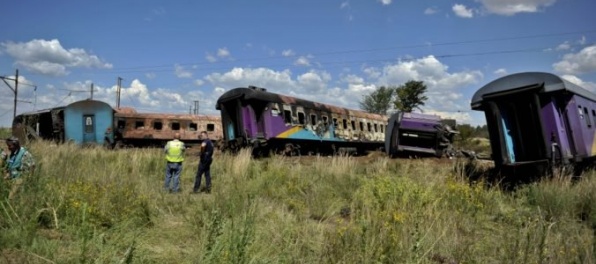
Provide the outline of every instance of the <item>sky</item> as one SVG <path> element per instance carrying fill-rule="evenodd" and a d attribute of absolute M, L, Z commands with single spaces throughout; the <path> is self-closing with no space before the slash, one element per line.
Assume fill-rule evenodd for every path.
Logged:
<path fill-rule="evenodd" d="M 592 0 L 351 0 L 230 0 L 208 1 L 107 0 L 101 1 L 31 0 L 13 2 L 0 19 L 0 75 L 6 82 L 0 81 L 0 127 L 9 127 L 13 119 L 14 81 L 18 69 L 18 95 L 17 114 L 60 106 L 90 97 L 93 85 L 93 98 L 116 106 L 117 79 L 122 77 L 120 106 L 134 108 L 139 112 L 190 113 L 197 100 L 200 114 L 220 115 L 214 104 L 224 92 L 237 87 L 258 86 L 273 92 L 358 110 L 363 97 L 381 86 L 399 86 L 410 80 L 423 81 L 427 86 L 427 100 L 421 111 L 475 125 L 485 125 L 484 113 L 470 110 L 470 101 L 475 91 L 496 78 L 517 72 L 538 71 L 553 73 L 596 93 L 596 1 Z"/>

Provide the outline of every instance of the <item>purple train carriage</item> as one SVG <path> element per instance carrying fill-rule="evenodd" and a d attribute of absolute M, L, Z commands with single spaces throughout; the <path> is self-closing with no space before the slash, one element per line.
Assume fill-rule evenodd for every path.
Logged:
<path fill-rule="evenodd" d="M 480 88 L 474 95 L 471 102 L 471 109 L 485 112 L 495 167 L 507 175 L 541 175 L 554 165 L 562 165 L 571 164 L 581 168 L 593 160 L 596 154 L 596 95 L 554 74 L 538 72 L 526 72 L 509 75 L 495 80 Z"/>
<path fill-rule="evenodd" d="M 246 88 L 235 88 L 224 93 L 217 101 L 216 109 L 221 110 L 224 148 L 231 150 L 236 150 L 242 147 L 252 146 L 255 153 L 267 154 L 271 151 L 291 155 L 296 155 L 308 153 L 321 153 L 325 154 L 345 152 L 354 153 L 363 153 L 367 151 L 381 149 L 383 145 L 384 131 L 387 121 L 386 116 L 348 109 L 268 92 L 263 88 L 250 86 Z"/>
<path fill-rule="evenodd" d="M 388 155 L 394 157 L 401 154 L 426 155 L 441 157 L 444 156 L 450 156 L 454 154 L 452 145 L 454 136 L 458 132 L 454 130 L 455 124 L 455 120 L 443 120 L 439 116 L 426 114 L 398 112 L 390 117 L 386 132 L 385 145 L 385 150 Z"/>

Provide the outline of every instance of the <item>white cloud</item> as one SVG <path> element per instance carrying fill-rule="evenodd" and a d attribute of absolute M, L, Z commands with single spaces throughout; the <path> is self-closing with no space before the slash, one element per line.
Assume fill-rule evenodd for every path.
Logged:
<path fill-rule="evenodd" d="M 392 0 L 378 0 L 384 5 L 388 5 L 392 3 Z"/>
<path fill-rule="evenodd" d="M 347 0 L 346 2 L 342 2 L 340 6 L 340 9 L 349 8 L 350 6 L 349 2 Z"/>
<path fill-rule="evenodd" d="M 212 63 L 217 61 L 217 58 L 216 57 L 209 53 L 207 53 L 205 58 L 206 58 L 207 61 L 212 62 Z"/>
<path fill-rule="evenodd" d="M 200 79 L 197 79 L 192 83 L 197 86 L 201 86 L 205 83 L 204 81 Z"/>
<path fill-rule="evenodd" d="M 473 10 L 470 8 L 469 10 L 465 5 L 457 4 L 456 4 L 452 6 L 453 13 L 454 12 L 458 17 L 467 18 L 472 18 L 473 16 Z"/>
<path fill-rule="evenodd" d="M 552 5 L 557 1 L 555 0 L 475 0 L 482 3 L 485 9 L 490 13 L 509 16 L 514 15 L 518 13 L 533 13 L 538 12 L 542 9 Z"/>
<path fill-rule="evenodd" d="M 13 42 L 5 42 L 0 44 L 2 50 L 15 59 L 15 64 L 24 67 L 33 72 L 45 75 L 56 76 L 63 76 L 68 74 L 67 68 L 79 68 L 83 67 L 90 68 L 111 69 L 112 65 L 103 61 L 95 55 L 88 54 L 84 49 L 77 48 L 65 49 L 57 39 L 48 40 L 35 39 L 25 43 L 21 42 L 17 43 Z"/>
<path fill-rule="evenodd" d="M 572 75 L 563 75 L 561 77 L 575 84 L 588 90 L 592 92 L 596 92 L 596 83 L 584 81 L 576 76 Z"/>
<path fill-rule="evenodd" d="M 493 73 L 496 75 L 503 76 L 507 74 L 507 70 L 503 68 L 502 68 L 495 70 Z"/>
<path fill-rule="evenodd" d="M 295 52 L 291 49 L 286 50 L 282 51 L 282 55 L 286 57 L 290 57 L 295 55 Z"/>
<path fill-rule="evenodd" d="M 152 79 L 156 78 L 156 74 L 152 72 L 148 73 L 145 74 L 145 75 L 148 79 Z"/>
<path fill-rule="evenodd" d="M 183 66 L 176 64 L 175 67 L 175 75 L 179 78 L 192 78 L 193 75 L 192 72 L 189 71 L 184 68 Z"/>
<path fill-rule="evenodd" d="M 579 74 L 592 72 L 596 71 L 596 45 L 592 45 L 584 48 L 578 53 L 571 53 L 564 55 L 562 60 L 553 64 L 553 67 L 555 71 L 566 74 Z"/>
<path fill-rule="evenodd" d="M 217 54 L 218 57 L 223 58 L 230 57 L 231 55 L 231 54 L 228 49 L 224 47 L 225 48 L 222 48 L 218 49 Z"/>
<path fill-rule="evenodd" d="M 566 41 L 563 43 L 558 45 L 555 49 L 556 50 L 567 50 L 571 49 L 571 46 L 569 42 L 567 41 Z"/>
<path fill-rule="evenodd" d="M 428 7 L 430 8 L 426 8 L 424 11 L 424 14 L 427 15 L 431 15 L 437 13 L 439 10 L 435 7 Z"/>
<path fill-rule="evenodd" d="M 305 56 L 300 56 L 299 59 L 298 57 L 294 63 L 294 64 L 300 66 L 310 66 L 310 59 Z"/>

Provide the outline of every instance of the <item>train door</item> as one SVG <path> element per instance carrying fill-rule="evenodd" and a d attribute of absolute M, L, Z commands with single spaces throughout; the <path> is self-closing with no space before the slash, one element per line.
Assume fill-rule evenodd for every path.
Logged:
<path fill-rule="evenodd" d="M 257 131 L 256 136 L 258 138 L 266 138 L 265 128 L 266 126 L 265 122 L 266 122 L 266 111 L 268 103 L 269 102 L 261 101 L 252 101 L 251 100 L 250 105 L 254 113 L 254 119 L 257 122 L 256 127 Z"/>
<path fill-rule="evenodd" d="M 221 104 L 222 125 L 223 125 L 224 138 L 227 140 L 232 140 L 237 139 L 238 135 L 242 136 L 243 135 L 242 119 L 240 111 L 240 105 L 238 100 L 231 100 Z"/>
<path fill-rule="evenodd" d="M 497 133 L 501 138 L 501 152 L 502 158 L 511 164 L 519 162 L 535 161 L 547 158 L 547 149 L 542 131 L 542 124 L 539 99 L 535 92 L 523 92 L 497 97 L 491 104 L 491 110 L 496 112 L 493 116 L 496 120 L 499 133 Z"/>
<path fill-rule="evenodd" d="M 83 143 L 91 143 L 96 141 L 95 138 L 96 138 L 95 133 L 95 116 L 93 115 L 83 115 Z"/>

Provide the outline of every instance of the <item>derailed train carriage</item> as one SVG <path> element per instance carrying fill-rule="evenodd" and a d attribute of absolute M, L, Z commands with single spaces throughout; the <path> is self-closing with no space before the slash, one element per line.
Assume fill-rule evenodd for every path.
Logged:
<path fill-rule="evenodd" d="M 394 157 L 401 155 L 416 155 L 441 157 L 446 156 L 452 156 L 456 155 L 453 145 L 454 136 L 459 133 L 455 129 L 455 120 L 443 119 L 437 115 L 433 115 L 417 113 L 398 112 L 389 119 L 385 137 L 385 151 L 389 156 Z"/>
<path fill-rule="evenodd" d="M 166 142 L 172 139 L 177 132 L 180 136 L 180 140 L 189 145 L 194 145 L 200 142 L 199 135 L 201 131 L 206 131 L 212 141 L 217 142 L 222 138 L 221 120 L 219 116 L 199 115 L 164 113 L 139 113 L 135 110 L 131 108 L 122 108 L 116 110 L 114 117 L 116 124 L 114 136 L 116 147 L 127 146 L 141 147 L 152 146 L 164 146 Z"/>
<path fill-rule="evenodd" d="M 336 153 L 340 152 L 361 153 L 368 151 L 381 149 L 384 143 L 384 132 L 387 122 L 386 116 L 348 109 L 269 92 L 262 88 L 250 86 L 230 90 L 223 94 L 217 101 L 216 108 L 221 111 L 221 117 L 223 129 L 223 143 L 227 149 L 234 150 L 247 146 L 252 147 L 256 154 L 266 154 L 271 151 L 276 152 L 282 152 L 292 155 L 312 153 Z"/>
<path fill-rule="evenodd" d="M 548 172 L 554 166 L 571 164 L 578 168 L 577 172 L 594 161 L 596 157 L 596 95 L 579 86 L 551 73 L 535 72 L 525 72 L 505 76 L 488 83 L 477 91 L 474 95 L 471 102 L 471 109 L 485 112 L 495 167 L 504 174 L 519 177 L 541 175 Z"/>

